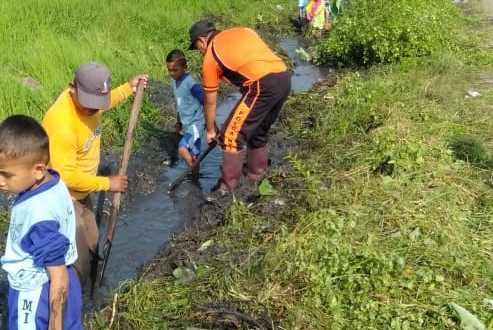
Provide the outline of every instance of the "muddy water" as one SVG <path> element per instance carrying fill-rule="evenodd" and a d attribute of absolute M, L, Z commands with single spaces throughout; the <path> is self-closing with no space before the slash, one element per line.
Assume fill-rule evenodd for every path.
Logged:
<path fill-rule="evenodd" d="M 299 37 L 295 38 L 286 38 L 280 41 L 281 48 L 288 54 L 295 64 L 292 75 L 292 89 L 294 93 L 308 91 L 314 84 L 322 81 L 332 69 L 330 68 L 322 68 L 313 65 L 309 62 L 302 60 L 295 51 L 301 47 L 306 50 L 306 46 L 304 40 Z"/>
<path fill-rule="evenodd" d="M 100 306 L 104 301 L 111 297 L 113 292 L 122 281 L 135 277 L 141 266 L 154 258 L 162 245 L 173 235 L 184 229 L 194 213 L 199 211 L 202 200 L 202 193 L 208 193 L 216 183 L 220 175 L 221 152 L 220 148 L 215 148 L 201 163 L 199 185 L 193 184 L 189 181 L 185 181 L 172 192 L 168 194 L 168 185 L 187 168 L 181 159 L 172 164 L 165 172 L 163 178 L 156 178 L 160 185 L 154 193 L 135 203 L 120 213 L 107 266 L 104 280 L 101 287 L 96 286 L 93 299 L 85 299 L 85 310 L 91 310 Z M 289 38 L 281 40 L 281 47 L 293 60 L 295 64 L 292 79 L 292 88 L 294 93 L 307 91 L 316 83 L 322 80 L 326 71 L 301 60 L 295 52 L 297 48 L 303 46 L 299 38 Z M 229 113 L 240 97 L 240 93 L 232 93 L 219 106 L 217 110 L 217 123 L 220 127 Z M 0 306 L 6 307 L 6 294 L 8 286 L 5 273 L 0 270 Z M 5 312 L 4 307 L 0 312 L 0 329 L 6 329 Z M 105 239 L 106 228 L 104 224 L 100 229 L 101 252 Z M 203 151 L 207 148 L 204 142 Z"/>
<path fill-rule="evenodd" d="M 121 281 L 135 276 L 139 266 L 152 259 L 169 237 L 183 229 L 193 213 L 199 209 L 202 202 L 201 194 L 209 192 L 216 183 L 220 175 L 221 152 L 220 148 L 215 148 L 201 163 L 199 184 L 195 185 L 186 180 L 168 195 L 168 185 L 187 168 L 181 159 L 171 165 L 165 173 L 165 177 L 162 181 L 162 186 L 157 189 L 155 193 L 130 209 L 119 218 L 110 258 L 108 262 L 103 289 L 103 296 L 108 295 Z M 326 71 L 300 59 L 294 50 L 302 46 L 300 38 L 288 38 L 281 41 L 281 47 L 293 60 L 296 65 L 292 76 L 292 89 L 294 93 L 306 91 L 326 76 Z M 218 106 L 216 119 L 219 126 L 221 126 L 229 113 L 240 97 L 240 93 L 233 93 Z M 101 234 L 105 233 L 106 228 L 102 227 Z M 208 145 L 203 144 L 202 150 L 206 149 Z M 104 236 L 100 239 L 104 243 Z"/>

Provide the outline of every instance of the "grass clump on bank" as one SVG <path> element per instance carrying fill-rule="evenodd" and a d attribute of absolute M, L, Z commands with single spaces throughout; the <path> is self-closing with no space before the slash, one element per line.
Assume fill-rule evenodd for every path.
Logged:
<path fill-rule="evenodd" d="M 319 52 L 318 62 L 351 65 L 371 65 L 377 63 L 384 63 L 395 62 L 407 57 L 425 56 L 445 50 L 454 50 L 458 47 L 455 32 L 459 27 L 463 26 L 464 15 L 452 5 L 450 0 L 396 0 L 392 1 L 378 0 L 355 0 L 345 3 L 343 14 L 339 15 L 337 21 L 328 37 L 317 47 Z"/>
<path fill-rule="evenodd" d="M 456 323 L 448 304 L 455 302 L 470 309 L 486 323 L 491 317 L 491 312 L 482 300 L 493 295 L 489 282 L 493 273 L 490 248 L 492 223 L 490 217 L 493 205 L 490 183 L 490 172 L 455 157 L 449 147 L 449 140 L 456 132 L 468 129 L 461 117 L 453 115 L 460 109 L 474 109 L 475 115 L 469 116 L 469 120 L 476 118 L 478 126 L 484 119 L 484 112 L 492 108 L 484 101 L 464 99 L 463 84 L 455 85 L 458 95 L 439 93 L 440 85 L 429 87 L 442 101 L 427 98 L 427 82 L 438 77 L 429 74 L 429 66 L 408 65 L 372 69 L 366 77 L 358 76 L 344 81 L 334 91 L 334 102 L 329 105 L 325 115 L 320 113 L 320 126 L 315 134 L 316 145 L 326 143 L 326 149 L 299 151 L 296 160 L 304 166 L 298 166 L 300 173 L 310 171 L 310 181 L 305 185 L 309 188 L 314 180 L 319 186 L 304 192 L 301 203 L 307 200 L 308 215 L 301 217 L 294 230 L 280 245 L 282 250 L 274 253 L 272 263 L 277 264 L 281 255 L 295 255 L 287 264 L 287 271 L 279 272 L 279 278 L 289 283 L 298 283 L 303 303 L 296 304 L 299 315 L 293 315 L 293 323 L 300 328 L 315 328 L 322 323 L 327 329 L 366 328 L 426 329 L 453 328 Z M 372 130 L 360 129 L 360 107 L 358 103 L 374 104 L 383 111 L 383 122 Z M 471 67 L 463 66 L 440 74 L 445 84 L 448 76 L 464 73 Z M 489 128 L 482 133 L 476 135 L 491 147 Z M 437 66 L 446 58 L 431 59 L 427 64 Z M 347 84 L 360 87 L 361 93 L 351 91 Z M 365 95 L 365 91 L 376 91 L 370 101 Z M 340 126 L 341 121 L 356 123 L 350 127 Z M 293 118 L 293 122 L 301 122 L 300 118 Z"/>
<path fill-rule="evenodd" d="M 374 66 L 365 71 L 344 74 L 334 88 L 321 87 L 312 92 L 290 98 L 278 125 L 286 126 L 296 146 L 288 158 L 290 165 L 273 170 L 269 178 L 281 196 L 265 197 L 257 204 L 236 203 L 227 214 L 224 226 L 214 232 L 209 259 L 194 251 L 186 251 L 187 264 L 196 277 L 185 284 L 172 277 L 135 281 L 123 296 L 115 328 L 151 328 L 157 324 L 163 329 L 181 326 L 211 326 L 217 328 L 234 326 L 240 315 L 239 327 L 254 327 L 255 322 L 267 328 L 278 325 L 285 329 L 457 329 L 473 325 L 473 321 L 456 307 L 461 306 L 476 316 L 481 323 L 491 325 L 491 310 L 493 265 L 491 261 L 493 201 L 491 171 L 483 160 L 491 159 L 493 138 L 492 95 L 493 56 L 487 42 L 478 43 L 474 36 L 469 42 L 470 47 L 438 50 L 425 57 L 402 58 L 397 64 Z M 443 26 L 458 35 L 472 32 L 468 26 L 455 30 L 455 23 Z M 470 88 L 480 90 L 482 97 L 466 97 Z M 212 238 L 204 237 L 200 245 Z M 145 307 L 133 313 L 137 306 Z"/>

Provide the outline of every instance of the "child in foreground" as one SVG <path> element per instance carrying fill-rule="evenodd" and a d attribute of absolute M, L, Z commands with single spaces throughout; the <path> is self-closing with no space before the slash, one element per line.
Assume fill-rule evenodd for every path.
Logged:
<path fill-rule="evenodd" d="M 205 130 L 203 106 L 204 102 L 204 95 L 202 87 L 195 80 L 187 70 L 187 64 L 185 56 L 183 52 L 175 49 L 170 52 L 166 58 L 167 71 L 172 79 L 172 86 L 177 108 L 177 121 L 175 127 L 179 133 L 183 128 L 184 134 L 178 144 L 178 153 L 190 168 L 201 151 L 201 134 Z M 192 172 L 192 181 L 198 181 L 199 171 L 199 165 Z"/>
<path fill-rule="evenodd" d="M 75 217 L 73 205 L 68 190 L 57 172 L 47 167 L 49 160 L 49 144 L 47 134 L 38 122 L 29 116 L 15 115 L 4 120 L 0 125 L 0 191 L 18 194 L 12 209 L 5 252 L 1 259 L 2 267 L 8 274 L 9 287 L 8 300 L 8 329 L 58 329 L 83 329 L 81 318 L 82 305 L 81 288 L 78 278 L 71 266 L 77 258 L 75 235 Z"/>

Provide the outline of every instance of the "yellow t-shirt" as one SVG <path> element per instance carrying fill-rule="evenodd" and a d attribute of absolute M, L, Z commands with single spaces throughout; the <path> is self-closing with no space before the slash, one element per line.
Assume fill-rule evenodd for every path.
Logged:
<path fill-rule="evenodd" d="M 46 113 L 42 121 L 42 125 L 49 136 L 50 158 L 50 166 L 59 172 L 62 179 L 66 184 L 73 199 L 80 200 L 88 196 L 90 192 L 109 190 L 109 177 L 96 176 L 100 159 L 100 140 L 102 129 L 101 120 L 102 110 L 91 116 L 84 115 L 77 110 L 67 88 L 59 97 Z M 111 91 L 111 98 L 110 109 L 120 103 L 133 93 L 132 88 L 126 83 Z"/>

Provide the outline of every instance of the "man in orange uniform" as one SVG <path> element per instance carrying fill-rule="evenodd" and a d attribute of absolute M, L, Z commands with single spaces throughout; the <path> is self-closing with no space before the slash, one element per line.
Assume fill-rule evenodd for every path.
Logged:
<path fill-rule="evenodd" d="M 127 177 L 122 175 L 101 176 L 97 175 L 100 157 L 100 139 L 102 131 L 101 118 L 104 111 L 117 105 L 133 94 L 140 80 L 147 84 L 147 75 L 143 74 L 132 77 L 128 82 L 111 91 L 111 78 L 108 68 L 97 62 L 89 62 L 82 65 L 77 69 L 74 79 L 46 113 L 42 121 L 42 125 L 49 136 L 50 166 L 58 171 L 68 188 L 73 201 L 77 225 L 76 234 L 77 248 L 79 257 L 74 266 L 80 278 L 84 292 L 91 290 L 92 283 L 90 275 L 95 271 L 98 258 L 97 253 L 99 234 L 89 194 L 98 191 L 123 192 L 128 187 Z"/>
<path fill-rule="evenodd" d="M 217 103 L 217 93 L 220 79 L 239 87 L 242 96 L 229 115 L 224 124 L 220 133 L 219 142 L 223 150 L 222 155 L 222 172 L 218 190 L 208 197 L 207 201 L 214 201 L 236 187 L 240 182 L 246 144 L 247 150 L 247 179 L 251 182 L 259 183 L 265 172 L 268 164 L 268 132 L 278 115 L 291 90 L 291 80 L 285 64 L 265 43 L 254 31 L 248 28 L 236 27 L 222 31 L 216 29 L 212 23 L 207 21 L 197 21 L 189 30 L 191 42 L 189 49 L 197 49 L 204 57 L 202 67 L 203 88 L 205 93 L 204 107 L 206 130 L 206 142 L 210 143 L 217 139 L 215 127 L 215 118 Z"/>

